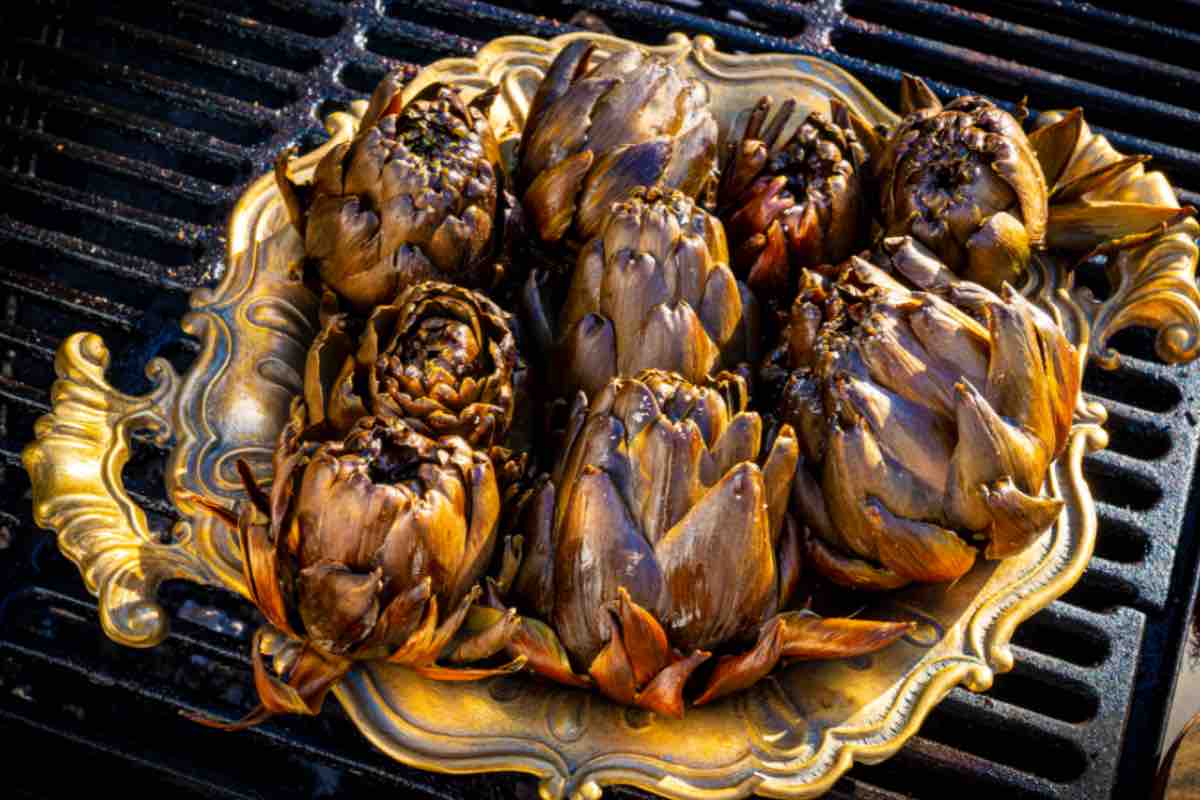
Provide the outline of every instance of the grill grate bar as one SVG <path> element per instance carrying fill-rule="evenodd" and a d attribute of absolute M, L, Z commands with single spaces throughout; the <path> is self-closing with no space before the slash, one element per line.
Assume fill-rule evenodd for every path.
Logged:
<path fill-rule="evenodd" d="M 126 331 L 133 331 L 133 320 L 141 314 L 131 307 L 100 296 L 85 292 L 23 272 L 16 272 L 0 265 L 0 291 L 9 293 L 61 306 L 73 315 L 111 325 Z"/>
<path fill-rule="evenodd" d="M 294 71 L 275 67 L 249 59 L 224 54 L 165 33 L 106 16 L 97 16 L 94 21 L 95 26 L 127 37 L 135 43 L 152 45 L 197 64 L 213 67 L 223 72 L 227 72 L 239 79 L 248 79 L 277 89 L 281 85 L 298 95 L 302 77 Z"/>
<path fill-rule="evenodd" d="M 577 30 L 578 26 L 547 17 L 530 14 L 512 9 L 499 7 L 483 2 L 451 0 L 397 0 L 388 5 L 387 12 L 390 17 L 432 25 L 451 26 L 466 13 L 472 20 L 471 32 L 485 40 L 519 31 L 526 35 L 551 37 Z"/>
<path fill-rule="evenodd" d="M 38 389 L 4 375 L 0 375 L 0 399 L 20 405 L 39 413 L 44 413 L 50 410 L 47 391 L 43 389 Z M 13 466 L 17 464 L 14 453 L 11 462 Z"/>
<path fill-rule="evenodd" d="M 197 695 L 198 700 L 170 697 L 142 681 L 124 681 L 119 674 L 112 674 L 92 658 L 66 650 L 59 654 L 33 649 L 22 643 L 22 638 L 13 638 L 13 626 L 11 622 L 6 627 L 10 632 L 0 647 L 18 652 L 30 659 L 66 669 L 106 685 L 118 685 L 158 704 L 164 704 L 183 710 L 196 711 L 212 703 L 212 695 L 201 690 Z M 19 602 L 33 607 L 49 608 L 59 620 L 68 620 L 86 629 L 94 624 L 95 608 L 87 601 L 39 587 L 33 587 L 20 593 L 26 598 Z M 202 630 L 200 640 L 174 631 L 162 647 L 169 649 L 182 647 L 185 651 L 202 650 L 208 653 L 217 661 L 236 665 L 237 670 L 244 671 L 246 660 L 243 649 L 230 650 L 208 645 L 208 630 Z M 1002 765 L 949 746 L 939 746 L 943 766 L 972 760 L 985 765 L 990 774 L 1002 773 L 1006 768 Z M 271 724 L 258 731 L 269 733 L 276 725 Z M 55 607 L 67 605 L 71 610 L 63 609 L 55 613 Z M 137 655 L 128 655 L 127 658 L 136 660 Z"/>
<path fill-rule="evenodd" d="M 916 798 L 930 786 L 936 786 L 935 792 L 945 792 L 947 787 L 978 800 L 997 800 L 1015 798 L 1022 800 L 1042 800 L 1062 796 L 1065 787 L 1040 777 L 1026 774 L 1005 765 L 1000 765 L 917 735 L 909 740 L 899 753 L 880 765 L 870 766 L 855 765 L 849 776 L 892 789 L 905 798 Z"/>
<path fill-rule="evenodd" d="M 171 642 L 235 662 L 250 663 L 244 646 L 250 641 L 250 633 L 261 620 L 256 610 L 247 603 L 246 608 L 247 614 L 246 634 L 241 636 L 223 635 L 182 618 L 172 625 L 168 637 Z M 78 580 L 73 580 L 69 587 L 70 591 L 62 591 L 45 585 L 31 585 L 23 587 L 17 594 L 26 602 L 46 607 L 59 616 L 65 615 L 83 624 L 90 624 L 92 617 L 97 617 L 94 599 L 79 592 Z M 0 621 L 5 617 L 0 610 Z"/>
<path fill-rule="evenodd" d="M 1103 501 L 1097 501 L 1098 516 L 1102 523 L 1117 522 L 1132 527 L 1138 528 L 1145 522 L 1145 515 L 1130 508 L 1110 504 Z"/>
<path fill-rule="evenodd" d="M 19 194 L 27 201 L 40 202 L 47 208 L 78 216 L 53 222 L 83 231 L 92 229 L 80 222 L 84 219 L 110 220 L 122 229 L 120 233 L 146 238 L 138 242 L 128 241 L 130 250 L 139 246 L 157 254 L 156 261 L 186 263 L 191 257 L 186 241 L 189 234 L 195 234 L 197 229 L 182 221 L 134 208 L 106 198 L 99 202 L 91 195 L 43 180 L 19 174 L 11 174 L 9 180 L 14 196 Z M 30 213 L 31 209 L 14 204 L 7 210 L 10 215 Z M 40 224 L 48 223 L 44 215 L 35 213 Z M 109 234 L 109 240 L 117 237 Z"/>
<path fill-rule="evenodd" d="M 1114 451 L 1110 448 L 1087 455 L 1085 459 L 1086 465 L 1098 467 L 1115 474 L 1121 474 L 1150 486 L 1157 486 L 1159 479 L 1159 471 L 1146 462 Z"/>
<path fill-rule="evenodd" d="M 858 35 L 863 42 L 890 45 L 889 60 L 899 54 L 909 55 L 919 64 L 953 65 L 970 76 L 971 80 L 995 89 L 1015 100 L 1027 95 L 1035 106 L 1069 97 L 1072 103 L 1086 106 L 1091 119 L 1129 121 L 1126 116 L 1131 105 L 1139 107 L 1140 122 L 1163 134 L 1171 134 L 1166 143 L 1180 145 L 1191 141 L 1200 124 L 1200 114 L 1162 101 L 1144 98 L 1087 81 L 1016 63 L 981 52 L 907 33 L 901 33 L 873 23 L 850 18 L 847 27 L 838 32 L 846 42 L 848 35 Z"/>
<path fill-rule="evenodd" d="M 28 130 L 0 122 L 0 134 L 21 142 L 43 155 L 62 158 L 100 168 L 117 175 L 142 182 L 162 191 L 181 196 L 194 205 L 206 208 L 209 214 L 232 197 L 228 188 L 120 155 L 97 149 L 59 136 Z M 161 228 L 179 224 L 170 217 L 125 206 L 121 211 L 128 219 L 147 226 Z M 56 187 L 53 191 L 70 191 L 65 187 Z M 18 172 L 17 180 L 26 180 Z"/>
<path fill-rule="evenodd" d="M 149 94 L 175 105 L 193 109 L 207 116 L 240 124 L 251 122 L 266 124 L 273 122 L 276 116 L 274 111 L 239 98 L 221 97 L 220 102 L 214 103 L 212 93 L 183 82 L 164 78 L 134 66 L 113 64 L 91 56 L 57 47 L 36 40 L 18 39 L 10 44 L 10 52 L 34 60 L 54 63 L 53 69 L 61 69 L 74 75 L 85 75 L 91 78 L 102 78 L 106 81 L 141 93 Z"/>
<path fill-rule="evenodd" d="M 942 711 L 969 717 L 986 727 L 994 729 L 1006 729 L 1014 734 L 1024 730 L 1027 734 L 1022 738 L 1042 738 L 1048 736 L 1063 743 L 1073 743 L 1078 733 L 1078 726 L 1058 719 L 1033 709 L 997 699 L 994 695 L 980 695 L 955 686 L 939 707 Z M 1056 783 L 1068 783 L 1070 780 L 1052 780 Z M 1000 676 L 1001 683 L 1008 676 Z"/>
<path fill-rule="evenodd" d="M 1087 570 L 1090 578 L 1115 587 L 1119 587 L 1117 591 L 1124 591 L 1135 595 L 1140 600 L 1142 595 L 1139 587 L 1137 567 L 1117 562 L 1095 554 L 1088 565 Z"/>
<path fill-rule="evenodd" d="M 0 216 L 0 241 L 14 241 L 51 249 L 59 254 L 69 254 L 91 265 L 116 275 L 134 278 L 148 285 L 187 291 L 194 283 L 203 282 L 203 276 L 194 281 L 181 281 L 179 271 L 141 257 L 108 248 L 88 241 L 78 237 L 39 228 L 17 220 Z"/>
<path fill-rule="evenodd" d="M 435 58 L 450 56 L 467 56 L 478 50 L 484 44 L 480 40 L 456 34 L 449 34 L 434 27 L 392 19 L 379 19 L 366 31 L 365 44 L 367 49 L 379 55 L 394 59 L 408 60 L 430 51 Z"/>
<path fill-rule="evenodd" d="M 144 143 L 169 148 L 195 159 L 204 159 L 212 167 L 224 168 L 229 171 L 247 172 L 246 152 L 244 148 L 186 128 L 165 124 L 156 119 L 102 103 L 90 98 L 86 100 L 73 94 L 28 82 L 0 79 L 0 86 L 10 99 L 20 94 L 23 104 L 43 112 L 53 108 L 87 120 L 93 124 L 101 124 L 119 128 L 123 134 Z"/>
<path fill-rule="evenodd" d="M 282 33 L 292 32 L 311 41 L 326 40 L 343 32 L 346 16 L 355 10 L 350 4 L 331 0 L 258 0 L 251 4 L 237 0 L 213 0 L 200 4 L 207 8 L 220 8 L 235 15 L 245 15 L 257 25 L 270 25 Z M 186 3 L 189 7 L 197 4 L 190 0 Z"/>
<path fill-rule="evenodd" d="M 61 340 L 9 323 L 0 328 L 0 342 L 4 342 L 40 356 L 45 360 L 52 360 Z"/>
<path fill-rule="evenodd" d="M 1168 93 L 1186 101 L 1183 92 L 1200 82 L 1200 72 L 1152 58 L 1097 45 L 1077 38 L 1028 27 L 985 14 L 966 10 L 927 0 L 871 0 L 870 3 L 852 3 L 847 10 L 850 15 L 861 15 L 897 27 L 912 26 L 926 34 L 943 33 L 958 40 L 997 46 L 1004 52 L 1025 55 L 1042 62 L 1051 61 L 1070 70 L 1104 74 L 1110 80 L 1128 84 L 1135 74 L 1145 90 L 1163 97 Z M 1018 69 L 1025 68 L 1011 59 L 1003 59 Z"/>
<path fill-rule="evenodd" d="M 156 773 L 164 768 L 154 759 L 147 758 L 134 751 L 105 744 L 103 740 L 92 735 L 67 732 L 58 724 L 46 724 L 31 716 L 0 708 L 0 718 L 11 725 L 16 722 L 22 729 L 22 741 L 27 729 L 51 735 L 59 742 L 63 739 L 91 750 L 98 751 L 106 756 L 119 759 L 129 767 L 139 767 Z M 188 787 L 201 790 L 209 796 L 230 798 L 230 800 L 257 800 L 258 795 L 240 792 L 222 783 L 206 781 L 181 771 L 172 771 L 172 778 Z M 56 750 L 59 744 L 55 741 Z"/>
<path fill-rule="evenodd" d="M 277 68 L 302 73 L 320 64 L 320 51 L 326 39 L 286 29 L 228 10 L 213 7 L 205 3 L 174 0 L 175 19 L 187 26 L 186 32 L 203 31 L 218 48 L 240 58 L 247 54 L 267 68 Z M 153 24 L 162 24 L 165 20 L 138 7 L 121 5 L 114 7 L 111 12 L 128 21 L 148 20 Z"/>
<path fill-rule="evenodd" d="M 1193 46 L 1200 44 L 1200 35 L 1176 26 L 1164 25 L 1155 21 L 1105 9 L 1089 3 L 1065 4 L 1051 0 L 1008 0 L 998 4 L 997 14 L 1007 18 L 1028 20 L 1031 25 L 1048 27 L 1054 25 L 1067 29 L 1079 30 L 1078 23 L 1087 25 L 1086 34 L 1095 38 L 1102 30 L 1115 47 L 1127 46 L 1131 38 L 1140 37 L 1160 43 L 1160 51 L 1178 45 Z M 969 0 L 958 5 L 974 8 L 987 8 L 989 4 L 975 0 Z"/>
<path fill-rule="evenodd" d="M 1087 393 L 1085 395 L 1089 402 L 1099 402 L 1105 409 L 1109 416 L 1110 423 L 1118 419 L 1122 424 L 1134 424 L 1165 433 L 1170 433 L 1170 426 L 1164 418 L 1164 414 L 1116 400 Z"/>

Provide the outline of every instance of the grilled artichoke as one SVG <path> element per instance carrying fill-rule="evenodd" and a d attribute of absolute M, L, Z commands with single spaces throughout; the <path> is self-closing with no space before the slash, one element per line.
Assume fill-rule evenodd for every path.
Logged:
<path fill-rule="evenodd" d="M 360 417 L 368 414 L 387 419 L 401 419 L 417 432 L 430 437 L 460 436 L 473 446 L 485 448 L 502 441 L 513 423 L 517 391 L 524 387 L 526 370 L 515 340 L 513 318 L 479 292 L 444 283 L 424 282 L 411 286 L 386 305 L 377 306 L 362 329 L 351 315 L 327 311 L 321 331 L 310 348 L 305 372 L 304 395 L 310 432 L 317 429 L 325 436 L 344 435 Z"/>
<path fill-rule="evenodd" d="M 960 97 L 943 106 L 929 89 L 916 78 L 906 77 L 902 92 L 902 109 L 906 114 L 884 146 L 878 162 L 882 222 L 890 235 L 912 234 L 958 274 L 996 290 L 1004 281 L 1013 282 L 1024 273 L 1033 249 L 1045 244 L 1048 210 L 1048 187 L 1037 155 L 1015 117 L 981 97 Z"/>
<path fill-rule="evenodd" d="M 551 65 L 532 102 L 521 139 L 517 184 L 532 228 L 544 242 L 557 242 L 565 238 L 581 243 L 597 234 L 611 205 L 637 186 L 661 185 L 696 197 L 714 174 L 718 125 L 707 107 L 706 90 L 696 81 L 684 78 L 675 65 L 634 48 L 614 54 L 597 66 L 590 65 L 595 45 L 579 40 L 566 46 Z"/>
<path fill-rule="evenodd" d="M 912 581 L 951 581 L 965 573 L 976 560 L 975 540 L 986 542 L 985 556 L 999 559 L 1022 549 L 1057 519 L 1063 502 L 1039 495 L 1050 464 L 1064 449 L 1079 393 L 1082 368 L 1080 356 L 1054 321 L 1005 284 L 999 294 L 957 278 L 926 249 L 907 238 L 886 240 L 879 267 L 853 256 L 834 281 L 808 272 L 780 344 L 764 370 L 766 385 L 785 383 L 778 409 L 781 419 L 799 430 L 802 454 L 793 489 L 793 510 L 810 527 L 809 556 L 816 567 L 838 583 L 863 588 L 893 588 Z M 923 289 L 910 291 L 901 280 Z"/>
<path fill-rule="evenodd" d="M 299 192 L 287 178 L 285 162 L 277 164 L 277 178 L 298 229 L 303 233 L 306 255 L 315 261 L 322 281 L 361 313 L 391 299 L 413 283 L 433 279 L 474 287 L 489 287 L 498 279 L 500 268 L 494 260 L 497 210 L 502 191 L 499 144 L 481 107 L 490 101 L 490 93 L 467 106 L 455 88 L 434 83 L 406 105 L 401 105 L 402 73 L 393 73 L 379 85 L 354 140 L 334 147 L 318 164 L 311 187 Z"/>
<path fill-rule="evenodd" d="M 779 140 L 794 110 L 796 101 L 787 101 L 764 130 L 773 103 L 764 96 L 752 110 L 741 138 L 729 143 L 718 194 L 718 209 L 731 241 L 734 268 L 760 296 L 792 296 L 800 268 L 841 262 L 859 248 L 868 228 L 864 195 L 868 169 L 866 149 L 860 144 L 851 123 L 849 110 L 841 102 L 831 101 L 831 120 L 816 111 L 810 114 L 785 143 Z"/>
<path fill-rule="evenodd" d="M 303 643 L 282 680 L 265 665 L 260 645 L 267 628 L 256 634 L 252 657 L 261 706 L 232 728 L 247 727 L 275 713 L 317 714 L 328 691 L 358 659 L 382 659 L 409 666 L 432 678 L 458 680 L 472 679 L 520 668 L 520 661 L 498 669 L 458 670 L 438 664 L 439 659 L 484 658 L 502 650 L 515 628 L 516 615 L 499 615 L 496 625 L 464 637 L 459 632 L 478 593 L 476 583 L 493 553 L 501 502 L 491 461 L 458 438 L 429 439 L 402 423 L 367 417 L 359 420 L 344 439 L 320 443 L 303 441 L 304 409 L 298 400 L 274 456 L 274 481 L 269 495 L 260 488 L 243 461 L 238 463 L 249 499 L 236 517 L 219 506 L 209 506 L 239 533 L 248 595 L 275 629 Z"/>
<path fill-rule="evenodd" d="M 933 251 L 955 273 L 997 291 L 1003 282 L 1019 283 L 1034 250 L 1045 247 L 1082 252 L 1137 243 L 1146 233 L 1180 217 L 1180 208 L 1125 201 L 1119 187 L 1146 157 L 1134 156 L 1098 167 L 1080 152 L 1088 137 L 1079 109 L 1027 136 L 1017 119 L 981 97 L 959 97 L 944 106 L 921 80 L 905 75 L 900 102 L 906 115 L 884 144 L 868 135 L 867 149 L 879 152 L 877 174 L 880 187 L 882 221 L 890 235 L 909 234 Z"/>
<path fill-rule="evenodd" d="M 682 193 L 641 188 L 613 207 L 600 232 L 581 250 L 559 324 L 558 351 L 567 397 L 580 388 L 590 396 L 600 391 L 614 376 L 631 377 L 643 369 L 656 368 L 679 373 L 688 380 L 699 381 L 716 370 L 753 359 L 757 340 L 758 315 L 755 301 L 746 286 L 735 279 L 727 264 L 728 250 L 722 225 Z"/>
<path fill-rule="evenodd" d="M 748 686 L 770 671 L 780 658 L 807 659 L 840 657 L 877 650 L 910 631 L 910 624 L 821 618 L 808 612 L 783 612 L 799 576 L 801 546 L 797 528 L 787 514 L 789 487 L 798 456 L 797 439 L 785 425 L 761 463 L 757 461 L 763 428 L 759 415 L 744 411 L 747 387 L 742 377 L 725 374 L 700 387 L 675 374 L 649 369 L 634 378 L 615 378 L 589 402 L 581 393 L 571 414 L 566 445 L 552 479 L 528 508 L 524 559 L 512 585 L 526 607 L 554 626 L 526 621 L 508 647 L 538 673 L 566 683 L 587 684 L 570 663 L 581 664 L 597 687 L 613 700 L 673 717 L 684 714 L 683 688 L 691 674 L 719 648 L 731 653 L 720 658 L 697 703 L 703 703 Z"/>

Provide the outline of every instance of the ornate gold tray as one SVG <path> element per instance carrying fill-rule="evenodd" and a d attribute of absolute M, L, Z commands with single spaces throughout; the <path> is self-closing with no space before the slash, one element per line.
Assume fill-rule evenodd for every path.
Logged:
<path fill-rule="evenodd" d="M 746 692 L 673 721 L 612 705 L 600 696 L 514 675 L 473 684 L 430 682 L 401 667 L 368 665 L 352 671 L 335 690 L 338 698 L 367 738 L 398 760 L 420 768 L 451 772 L 514 770 L 538 774 L 542 798 L 598 798 L 604 784 L 626 783 L 673 798 L 813 797 L 825 792 L 854 761 L 875 762 L 890 756 L 917 731 L 928 712 L 957 683 L 981 692 L 1014 663 L 1009 641 L 1017 625 L 1066 591 L 1081 575 L 1096 540 L 1096 514 L 1080 465 L 1085 452 L 1106 446 L 1103 408 L 1080 401 L 1067 454 L 1052 469 L 1047 489 L 1067 503 L 1056 525 L 1024 553 L 1007 561 L 983 563 L 954 586 L 925 588 L 884 597 L 872 616 L 919 621 L 915 635 L 870 658 L 794 666 Z M 183 378 L 161 359 L 146 368 L 156 388 L 144 397 L 120 394 L 104 380 L 109 355 L 99 336 L 80 332 L 66 339 L 57 355 L 52 411 L 40 420 L 23 460 L 32 477 L 36 523 L 56 531 L 61 550 L 78 565 L 89 589 L 97 595 L 104 632 L 121 644 L 149 648 L 164 639 L 169 619 L 154 597 L 163 579 L 184 578 L 246 594 L 234 537 L 188 501 L 188 491 L 233 501 L 240 493 L 234 462 L 243 457 L 264 475 L 292 395 L 299 392 L 306 348 L 315 335 L 316 299 L 288 277 L 304 253 L 270 175 L 254 183 L 236 205 L 229 224 L 227 268 L 219 287 L 195 290 L 183 327 L 202 342 L 201 355 Z M 1134 324 L 1156 328 L 1158 353 L 1167 362 L 1191 360 L 1200 348 L 1200 296 L 1194 283 L 1197 225 L 1188 218 L 1145 245 L 1111 258 L 1108 271 L 1113 294 L 1101 303 L 1074 286 L 1068 266 L 1044 259 L 1023 291 L 1056 315 L 1077 344 L 1110 368 L 1117 362 L 1105 343 L 1116 331 Z M 835 96 L 872 122 L 891 123 L 895 115 L 846 72 L 822 61 L 791 55 L 726 55 L 709 38 L 674 35 L 655 51 L 675 57 L 708 86 L 723 135 L 739 124 L 739 112 L 761 94 L 797 97 L 802 114 Z M 512 143 L 542 73 L 560 48 L 577 37 L 594 39 L 604 53 L 638 46 L 613 37 L 578 32 L 549 41 L 513 36 L 493 41 L 472 58 L 433 63 L 406 91 L 406 100 L 432 80 L 452 81 L 473 93 L 495 83 L 502 87 L 492 120 Z M 167 490 L 183 516 L 168 544 L 151 535 L 145 514 L 123 489 L 121 473 L 134 431 L 149 431 L 174 444 L 166 472 Z M 1177 203 L 1163 176 L 1136 168 L 1108 200 Z M 330 146 L 351 136 L 365 103 L 329 117 L 330 142 L 294 163 L 295 177 L 305 178 Z M 1102 137 L 1087 135 L 1075 156 L 1096 166 L 1120 158 Z"/>

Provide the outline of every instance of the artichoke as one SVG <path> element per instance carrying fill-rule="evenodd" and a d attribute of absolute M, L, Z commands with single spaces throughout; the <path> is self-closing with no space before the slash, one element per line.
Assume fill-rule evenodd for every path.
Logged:
<path fill-rule="evenodd" d="M 351 315 L 327 307 L 321 330 L 310 348 L 303 381 L 308 427 L 327 436 L 343 435 L 364 415 L 403 420 L 416 432 L 432 437 L 457 436 L 482 449 L 501 442 L 513 423 L 517 392 L 525 385 L 526 368 L 517 346 L 512 317 L 479 292 L 444 283 L 424 282 L 411 286 L 388 304 L 376 307 L 362 328 Z"/>
<path fill-rule="evenodd" d="M 500 268 L 494 260 L 498 201 L 502 193 L 499 143 L 482 109 L 494 95 L 488 92 L 468 106 L 454 87 L 434 83 L 406 105 L 401 103 L 402 73 L 390 74 L 376 90 L 356 137 L 331 149 L 318 164 L 312 185 L 300 193 L 286 177 L 286 163 L 277 164 L 277 177 L 295 223 L 304 236 L 305 253 L 317 264 L 321 281 L 361 313 L 387 301 L 412 284 L 431 278 L 472 287 L 490 287 L 499 277 Z"/>
<path fill-rule="evenodd" d="M 356 660 L 385 659 L 438 679 L 472 679 L 520 668 L 520 660 L 499 669 L 458 670 L 438 664 L 439 659 L 473 660 L 501 652 L 515 628 L 516 615 L 501 615 L 494 626 L 464 635 L 463 624 L 480 589 L 475 585 L 492 555 L 502 503 L 491 461 L 458 438 L 428 439 L 401 422 L 368 417 L 359 420 L 344 439 L 318 443 L 303 441 L 304 409 L 297 400 L 274 456 L 274 480 L 269 495 L 258 485 L 244 461 L 238 464 L 249 499 L 236 517 L 224 508 L 204 503 L 239 532 L 248 595 L 275 629 L 303 643 L 282 680 L 265 665 L 261 648 L 265 627 L 256 635 L 252 655 L 261 706 L 232 728 L 250 726 L 275 713 L 317 714 L 328 691 Z"/>
<path fill-rule="evenodd" d="M 910 631 L 910 624 L 822 618 L 808 612 L 783 612 L 798 583 L 801 551 L 798 528 L 787 515 L 789 488 L 799 453 L 795 435 L 784 425 L 761 463 L 757 460 L 763 433 L 759 415 L 745 411 L 745 379 L 726 373 L 699 387 L 672 373 L 648 369 L 635 378 L 615 378 L 589 402 L 581 392 L 571 415 L 566 443 L 552 479 L 528 508 L 523 559 L 512 585 L 525 607 L 552 625 L 526 622 L 509 644 L 509 652 L 524 657 L 536 672 L 560 681 L 582 685 L 590 680 L 611 699 L 673 717 L 684 714 L 683 688 L 691 674 L 718 649 L 731 651 L 719 659 L 698 700 L 700 704 L 748 686 L 770 671 L 780 659 L 835 658 L 877 650 Z M 588 679 L 574 672 L 571 661 L 586 668 Z"/>
<path fill-rule="evenodd" d="M 817 568 L 838 583 L 863 588 L 893 588 L 912 581 L 951 581 L 963 575 L 976 560 L 975 542 L 983 542 L 987 558 L 1002 558 L 1020 550 L 1049 527 L 1062 511 L 1062 501 L 1039 495 L 1050 464 L 1065 448 L 1080 389 L 1082 361 L 1059 325 L 1006 284 L 998 295 L 976 284 L 958 279 L 926 249 L 907 238 L 886 240 L 879 266 L 853 256 L 834 281 L 808 272 L 780 344 L 764 370 L 764 385 L 784 385 L 778 407 L 780 418 L 798 431 L 802 454 L 793 489 L 793 509 L 810 529 L 809 556 Z"/>
<path fill-rule="evenodd" d="M 865 130 L 867 149 L 876 152 L 882 222 L 890 235 L 912 235 L 959 275 L 995 291 L 1006 281 L 1016 284 L 1025 271 L 1033 251 L 1044 247 L 1085 253 L 1101 246 L 1110 249 L 1142 242 L 1146 234 L 1192 210 L 1124 200 L 1119 189 L 1145 157 L 1133 156 L 1097 166 L 1082 150 L 1089 137 L 1078 109 L 1026 136 L 1016 118 L 983 98 L 962 96 L 944 105 L 921 80 L 905 75 L 900 102 L 906 115 L 883 144 Z"/>
<path fill-rule="evenodd" d="M 906 77 L 902 92 L 902 109 L 906 115 L 890 136 L 879 157 L 878 168 L 882 222 L 890 235 L 909 234 L 933 251 L 951 270 L 993 289 L 1024 274 L 1033 249 L 1045 244 L 1048 213 L 1048 188 L 1038 157 L 1018 121 L 1009 113 L 980 97 L 960 97 L 943 106 L 929 89 L 916 78 Z"/>
<path fill-rule="evenodd" d="M 654 368 L 677 372 L 690 381 L 700 381 L 716 370 L 753 359 L 757 342 L 758 312 L 748 287 L 735 279 L 727 264 L 728 250 L 721 223 L 681 192 L 641 188 L 613 207 L 600 232 L 580 252 L 560 321 L 557 349 L 567 396 L 582 388 L 590 396 L 600 391 L 614 376 L 631 377 L 643 369 Z"/>
<path fill-rule="evenodd" d="M 831 99 L 831 119 L 813 111 L 783 144 L 779 140 L 794 110 L 795 100 L 787 101 L 764 131 L 772 103 L 764 96 L 751 112 L 742 137 L 729 143 L 718 194 L 719 215 L 725 223 L 733 251 L 733 266 L 755 291 L 767 296 L 792 295 L 800 268 L 839 263 L 856 251 L 868 228 L 864 195 L 868 167 L 866 150 L 859 142 L 845 104 Z"/>
<path fill-rule="evenodd" d="M 598 233 L 611 205 L 637 186 L 661 185 L 695 197 L 709 182 L 715 168 L 717 124 L 707 106 L 706 90 L 698 82 L 685 78 L 675 64 L 633 48 L 614 54 L 598 66 L 590 66 L 595 45 L 580 40 L 567 45 L 551 65 L 532 102 L 520 144 L 517 184 L 532 228 L 544 242 L 585 241 Z"/>

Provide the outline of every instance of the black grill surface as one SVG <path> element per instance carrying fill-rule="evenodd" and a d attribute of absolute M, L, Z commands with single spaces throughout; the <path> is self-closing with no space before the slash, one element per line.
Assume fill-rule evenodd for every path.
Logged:
<path fill-rule="evenodd" d="M 420 798 L 534 798 L 535 782 L 523 776 L 446 777 L 405 769 L 371 749 L 332 700 L 318 719 L 274 721 L 244 735 L 214 732 L 181 719 L 179 710 L 200 709 L 234 717 L 254 703 L 247 654 L 257 612 L 237 598 L 184 583 L 163 591 L 177 621 L 166 643 L 150 651 L 127 650 L 106 640 L 77 572 L 31 522 L 28 478 L 18 460 L 36 417 L 47 411 L 54 349 L 68 333 L 85 328 L 102 334 L 114 353 L 112 378 L 123 391 L 145 391 L 142 365 L 162 355 L 184 370 L 197 348 L 177 327 L 190 289 L 213 282 L 223 272 L 223 224 L 238 193 L 289 143 L 311 148 L 323 139 L 322 117 L 368 93 L 390 65 L 472 54 L 488 38 L 518 32 L 546 36 L 597 24 L 650 44 L 674 30 L 711 35 L 725 50 L 818 54 L 849 70 L 892 104 L 902 70 L 921 74 L 943 93 L 982 92 L 1008 104 L 1026 97 L 1034 108 L 1081 106 L 1118 148 L 1151 154 L 1193 204 L 1200 184 L 1200 72 L 1193 66 L 1200 37 L 1200 3 L 1116 0 L 1074 5 L 1051 0 L 948 4 L 921 0 L 742 0 L 432 1 L 166 0 L 156 3 L 26 2 L 0 9 L 0 203 L 0 733 L 4 764 L 51 758 L 61 768 L 5 770 L 5 787 L 20 797 L 54 796 L 74 789 L 79 776 L 102 776 L 138 796 L 160 790 L 205 797 L 349 797 L 383 790 Z M 1196 578 L 1194 486 L 1200 370 L 1157 364 L 1148 334 L 1118 336 L 1125 361 L 1116 373 L 1089 369 L 1084 388 L 1109 409 L 1111 448 L 1086 462 L 1101 514 L 1097 556 L 1077 587 L 1017 631 L 1017 668 L 983 697 L 955 689 L 900 754 L 879 766 L 854 768 L 832 795 L 841 800 L 917 798 L 1123 798 L 1144 796 L 1159 742 Z M 125 474 L 130 490 L 165 530 L 173 518 L 161 484 L 164 451 L 140 440 Z"/>

